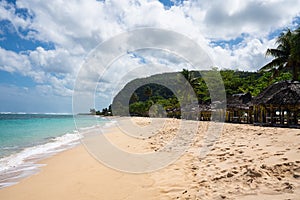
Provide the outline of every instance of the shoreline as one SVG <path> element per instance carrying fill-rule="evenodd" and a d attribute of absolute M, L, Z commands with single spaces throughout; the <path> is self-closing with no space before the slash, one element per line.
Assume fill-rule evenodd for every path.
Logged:
<path fill-rule="evenodd" d="M 39 173 L 21 180 L 18 184 L 0 190 L 0 198 L 4 199 L 52 199 L 118 199 L 125 198 L 133 192 L 136 196 L 145 197 L 145 194 L 140 194 L 144 187 L 149 187 L 152 183 L 151 179 L 147 180 L 149 176 L 145 175 L 138 176 L 130 174 L 124 174 L 106 167 L 102 165 L 88 154 L 82 145 L 81 145 L 65 151 L 41 161 L 45 166 L 41 167 Z M 152 196 L 152 192 L 148 195 Z"/>
<path fill-rule="evenodd" d="M 224 124 L 222 133 L 209 153 L 203 158 L 199 159 L 199 151 L 203 144 L 203 138 L 207 129 L 211 122 L 191 122 L 191 126 L 195 123 L 199 124 L 197 134 L 191 145 L 181 157 L 172 164 L 155 172 L 140 174 L 133 174 L 121 172 L 107 167 L 93 158 L 81 144 L 38 162 L 45 165 L 40 168 L 40 172 L 24 179 L 17 184 L 0 190 L 0 199 L 47 199 L 142 199 L 226 199 L 237 199 L 250 200 L 259 198 L 270 199 L 296 199 L 300 194 L 300 134 L 299 129 L 287 129 L 237 124 Z M 114 127 L 109 127 L 107 135 L 109 140 L 120 148 L 130 152 L 145 152 L 150 150 L 154 151 L 163 147 L 178 131 L 178 120 L 168 119 L 163 128 L 156 134 L 144 140 L 138 140 L 126 135 L 118 134 L 120 131 Z M 149 123 L 148 119 L 134 119 L 139 125 L 147 127 Z"/>
<path fill-rule="evenodd" d="M 81 143 L 78 145 L 41 160 L 36 163 L 42 165 L 39 169 L 39 172 L 35 174 L 22 179 L 17 184 L 1 189 L 0 190 L 0 199 L 53 199 L 127 199 L 133 199 L 129 197 L 133 195 L 134 199 L 138 197 L 141 199 L 153 199 L 158 192 L 152 188 L 153 180 L 151 179 L 149 174 L 133 174 L 125 173 L 109 168 L 93 158 Z M 130 142 L 131 139 L 127 136 L 119 138 L 110 132 L 115 132 L 115 128 L 108 127 L 105 134 L 109 135 L 110 139 L 120 144 L 126 149 L 128 145 L 121 142 L 125 139 Z M 61 181 L 62 176 L 66 178 Z M 133 144 L 129 149 L 134 146 Z M 47 194 L 45 198 L 45 193 Z"/>
<path fill-rule="evenodd" d="M 52 143 L 50 142 L 43 144 L 26 148 L 21 151 L 3 158 L 1 158 L 3 162 L 8 162 L 7 169 L 2 170 L 4 171 L 0 175 L 0 190 L 17 184 L 24 179 L 39 173 L 41 167 L 42 167 L 46 164 L 39 163 L 51 157 L 73 148 L 74 148 L 81 143 L 77 140 L 73 141 L 68 141 L 68 143 L 52 148 L 47 151 L 30 155 L 26 155 L 26 153 L 33 151 L 36 149 L 52 145 Z M 21 159 L 17 160 L 14 166 L 13 163 L 9 164 L 10 159 Z M 64 135 L 68 135 L 68 133 Z"/>
<path fill-rule="evenodd" d="M 57 136 L 51 136 L 46 138 L 44 142 L 35 144 L 22 147 L 17 146 L 20 150 L 12 153 L 0 158 L 0 189 L 16 184 L 21 180 L 26 177 L 31 176 L 39 172 L 42 165 L 38 164 L 38 162 L 52 156 L 76 146 L 80 143 L 80 137 L 87 132 L 95 130 L 101 127 L 105 128 L 110 126 L 113 122 L 113 120 L 106 120 L 98 122 L 96 125 L 91 124 L 91 126 L 76 127 L 67 131 L 63 130 L 62 129 L 62 133 Z M 98 123 L 103 123 L 100 127 Z M 35 115 L 40 116 L 40 113 Z M 72 120 L 72 124 L 74 123 Z M 49 116 L 49 114 L 46 115 Z"/>

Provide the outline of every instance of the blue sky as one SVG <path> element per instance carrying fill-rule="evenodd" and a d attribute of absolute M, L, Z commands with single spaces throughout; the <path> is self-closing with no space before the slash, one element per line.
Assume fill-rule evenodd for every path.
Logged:
<path fill-rule="evenodd" d="M 300 25 L 300 3 L 296 0 L 286 1 L 260 0 L 243 2 L 231 0 L 225 2 L 216 0 L 190 1 L 154 0 L 134 0 L 128 1 L 108 0 L 104 1 L 88 0 L 72 0 L 64 2 L 58 1 L 43 1 L 25 0 L 7 1 L 0 1 L 0 112 L 55 112 L 72 113 L 72 92 L 76 79 L 77 74 L 85 58 L 93 48 L 102 42 L 116 35 L 136 28 L 147 27 L 161 28 L 176 31 L 189 37 L 199 44 L 210 56 L 217 67 L 255 71 L 271 59 L 265 58 L 264 53 L 268 47 L 274 47 L 275 38 L 287 27 L 292 29 Z M 103 90 L 96 105 L 98 110 L 107 106 L 111 100 L 109 89 Z M 163 63 L 172 66 L 172 57 L 167 55 L 159 59 L 149 52 L 148 60 L 155 64 Z M 132 52 L 130 57 L 121 64 L 126 73 L 126 66 L 136 62 L 136 59 L 145 60 L 139 55 Z M 112 79 L 110 85 L 106 83 L 105 88 L 113 87 L 113 83 L 117 81 Z M 117 71 L 111 72 L 113 76 Z M 137 64 L 145 64 L 144 61 Z"/>

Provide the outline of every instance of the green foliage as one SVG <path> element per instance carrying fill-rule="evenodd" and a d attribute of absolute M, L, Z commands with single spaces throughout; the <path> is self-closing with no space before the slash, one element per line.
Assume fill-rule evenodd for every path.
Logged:
<path fill-rule="evenodd" d="M 112 116 L 112 109 L 110 104 L 108 108 L 103 108 L 102 111 L 95 111 L 95 109 L 92 110 L 96 112 L 93 112 L 93 114 L 98 115 L 108 116 Z"/>
<path fill-rule="evenodd" d="M 149 110 L 152 105 L 161 105 L 166 112 L 168 117 L 175 117 L 180 118 L 180 99 L 185 98 L 189 98 L 188 92 L 184 91 L 185 86 L 176 88 L 178 91 L 172 91 L 163 84 L 167 81 L 171 85 L 182 84 L 179 77 L 183 77 L 188 81 L 184 84 L 190 84 L 192 87 L 198 99 L 198 104 L 209 104 L 211 101 L 211 97 L 209 92 L 209 88 L 213 88 L 216 91 L 224 86 L 227 96 L 239 93 L 245 93 L 249 92 L 253 96 L 257 96 L 260 92 L 273 83 L 284 80 L 290 80 L 292 77 L 292 73 L 288 71 L 284 71 L 274 78 L 271 71 L 263 73 L 228 70 L 228 69 L 217 71 L 217 68 L 210 71 L 199 71 L 201 72 L 184 70 L 181 72 L 158 74 L 147 78 L 136 79 L 128 83 L 116 96 L 113 101 L 113 114 L 120 115 L 128 115 L 128 114 L 136 116 L 149 116 Z M 106 114 L 112 111 L 103 109 L 102 113 Z M 216 76 L 216 72 L 220 73 L 222 80 L 221 80 Z M 213 99 L 218 99 L 218 94 L 213 94 L 216 95 Z M 129 98 L 128 94 L 132 94 Z M 128 106 L 128 100 L 129 102 L 129 109 Z M 177 95 L 173 94 L 176 92 Z"/>
<path fill-rule="evenodd" d="M 132 103 L 129 108 L 130 112 L 132 115 L 143 116 L 148 116 L 148 111 L 151 106 L 150 105 L 149 107 L 150 103 L 149 101 L 143 102 L 139 101 L 139 102 Z"/>
<path fill-rule="evenodd" d="M 299 27 L 294 31 L 290 31 L 292 30 L 288 29 L 280 35 L 277 39 L 276 43 L 278 46 L 274 49 L 269 49 L 266 51 L 266 55 L 274 57 L 274 59 L 269 63 L 264 66 L 260 69 L 263 72 L 268 71 L 272 71 L 273 73 L 273 77 L 277 77 L 280 73 L 284 71 L 284 72 L 288 70 L 291 71 L 293 80 L 299 80 L 300 62 L 300 27 Z"/>

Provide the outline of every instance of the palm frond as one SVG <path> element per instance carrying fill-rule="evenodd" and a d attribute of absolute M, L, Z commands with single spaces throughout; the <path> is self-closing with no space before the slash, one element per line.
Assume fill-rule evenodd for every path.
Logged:
<path fill-rule="evenodd" d="M 285 66 L 287 62 L 286 61 L 286 60 L 280 57 L 278 58 L 273 59 L 270 63 L 269 63 L 262 67 L 259 71 L 260 72 L 266 71 L 270 71 L 272 69 L 276 67 L 283 66 Z"/>
<path fill-rule="evenodd" d="M 276 39 L 276 44 L 282 44 L 284 45 L 289 44 L 292 37 L 292 31 L 291 33 L 290 29 L 287 29 L 285 32 L 281 33 L 277 40 Z"/>
<path fill-rule="evenodd" d="M 300 69 L 300 25 L 296 30 L 292 31 L 290 29 L 286 29 L 285 31 L 281 33 L 279 37 L 277 38 L 276 43 L 278 45 L 276 49 L 267 49 L 265 56 L 272 56 L 275 58 L 269 63 L 268 63 L 259 70 L 259 72 L 267 72 L 265 71 L 273 72 L 273 77 L 285 70 L 291 70 L 291 71 L 293 75 L 293 80 L 297 80 L 299 76 L 298 76 Z"/>
<path fill-rule="evenodd" d="M 286 54 L 281 50 L 277 49 L 267 49 L 266 54 L 266 56 L 280 57 Z"/>

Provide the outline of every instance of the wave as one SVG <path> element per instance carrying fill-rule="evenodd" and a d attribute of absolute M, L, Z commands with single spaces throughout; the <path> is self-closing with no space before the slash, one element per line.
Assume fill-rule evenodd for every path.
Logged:
<path fill-rule="evenodd" d="M 117 121 L 112 121 L 114 120 L 110 121 L 104 124 L 103 128 L 109 128 L 116 125 Z"/>
<path fill-rule="evenodd" d="M 70 148 L 78 144 L 80 139 L 82 138 L 82 135 L 77 133 L 69 133 L 52 139 L 47 143 L 27 148 L 18 153 L 5 157 L 0 159 L 0 188 L 4 187 L 9 186 L 16 183 L 21 178 L 36 173 L 41 165 L 35 162 L 39 160 L 45 158 L 62 151 Z"/>
<path fill-rule="evenodd" d="M 81 137 L 79 134 L 72 134 L 68 133 L 64 135 L 53 139 L 49 142 L 45 144 L 29 147 L 16 154 L 11 155 L 7 157 L 0 159 L 0 173 L 11 168 L 15 168 L 22 164 L 26 162 L 26 160 L 39 158 L 39 157 L 44 155 L 47 154 L 54 153 L 65 149 L 63 148 L 59 148 L 61 147 L 73 145 L 74 143 L 78 142 Z"/>
<path fill-rule="evenodd" d="M 52 115 L 73 115 L 73 113 L 56 113 L 50 112 L 52 113 L 41 113 L 39 114 Z"/>
<path fill-rule="evenodd" d="M 26 115 L 26 114 L 31 115 L 73 115 L 73 113 L 55 113 L 53 112 L 45 113 L 29 112 L 30 113 L 22 112 L 0 112 L 0 114 L 4 114 L 3 115 L 7 114 Z"/>
<path fill-rule="evenodd" d="M 11 149 L 15 150 L 13 149 L 18 149 L 21 147 L 17 146 L 8 146 L 4 147 L 0 147 L 1 150 L 13 150 Z"/>
<path fill-rule="evenodd" d="M 41 165 L 36 162 L 40 160 L 70 148 L 80 143 L 80 139 L 83 138 L 83 135 L 94 129 L 103 129 L 108 128 L 115 125 L 116 121 L 106 121 L 106 122 L 91 126 L 88 127 L 75 129 L 72 133 L 67 133 L 61 136 L 57 137 L 51 137 L 47 138 L 47 143 L 43 144 L 39 144 L 35 146 L 28 147 L 22 150 L 17 146 L 2 147 L 2 150 L 10 150 L 17 149 L 21 150 L 21 151 L 2 158 L 0 158 L 0 189 L 17 183 L 21 179 L 25 177 L 29 176 L 38 172 Z"/>

